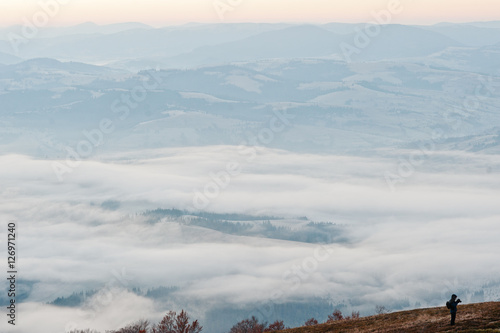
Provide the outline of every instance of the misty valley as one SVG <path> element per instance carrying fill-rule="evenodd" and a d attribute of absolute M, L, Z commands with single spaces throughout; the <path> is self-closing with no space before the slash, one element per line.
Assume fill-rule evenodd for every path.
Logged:
<path fill-rule="evenodd" d="M 100 25 L 89 23 L 63 28 L 47 27 L 13 51 L 9 35 L 22 33 L 19 26 L 0 28 L 0 217 L 6 221 L 17 221 L 18 269 L 15 300 L 25 332 L 51 333 L 90 328 L 103 331 L 120 328 L 142 318 L 156 322 L 168 312 L 186 310 L 209 333 L 228 332 L 234 324 L 253 316 L 268 324 L 281 319 L 289 328 L 303 325 L 310 317 L 324 323 L 335 309 L 367 317 L 382 308 L 391 311 L 443 305 L 450 293 L 458 293 L 464 302 L 500 301 L 498 234 L 500 174 L 500 23 L 474 22 L 465 24 L 403 25 L 250 23 L 194 24 L 155 28 L 139 23 Z M 360 31 L 380 31 L 362 45 L 357 42 Z M 11 304 L 6 294 L 0 294 L 2 308 Z M 36 321 L 49 317 L 42 329 Z"/>

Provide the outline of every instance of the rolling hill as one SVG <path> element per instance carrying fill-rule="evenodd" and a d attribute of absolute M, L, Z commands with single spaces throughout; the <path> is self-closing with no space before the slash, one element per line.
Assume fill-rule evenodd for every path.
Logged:
<path fill-rule="evenodd" d="M 13 55 L 6 53 L 0 52 L 0 64 L 9 65 L 21 62 L 22 60 L 22 59 Z"/>
<path fill-rule="evenodd" d="M 486 302 L 488 303 L 465 304 L 459 306 L 456 325 L 453 327 L 449 325 L 450 315 L 448 310 L 444 307 L 431 308 L 411 310 L 378 315 L 351 320 L 343 320 L 311 326 L 307 326 L 279 331 L 285 333 L 320 333 L 343 332 L 371 332 L 388 333 L 405 332 L 405 333 L 428 332 L 500 332 L 500 302 Z"/>

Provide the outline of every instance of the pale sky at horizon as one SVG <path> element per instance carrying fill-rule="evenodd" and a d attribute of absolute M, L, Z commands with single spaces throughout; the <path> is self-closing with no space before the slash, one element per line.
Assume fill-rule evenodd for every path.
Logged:
<path fill-rule="evenodd" d="M 50 12 L 56 9 L 46 26 L 62 26 L 73 25 L 91 21 L 100 24 L 124 22 L 142 22 L 156 27 L 193 22 L 210 22 L 215 23 L 228 22 L 308 22 L 315 23 L 338 22 L 364 22 L 373 21 L 372 13 L 388 9 L 392 1 L 400 4 L 400 12 L 392 16 L 390 23 L 413 24 L 432 24 L 442 22 L 500 21 L 500 0 L 354 0 L 350 1 L 326 0 L 144 0 L 140 1 L 134 0 L 25 0 L 23 1 L 0 1 L 0 10 L 2 14 L 0 26 L 24 24 L 24 18 L 33 21 L 33 17 L 44 12 L 40 4 L 52 4 L 57 3 L 59 8 L 48 6 Z M 215 7 L 218 3 L 219 13 Z"/>

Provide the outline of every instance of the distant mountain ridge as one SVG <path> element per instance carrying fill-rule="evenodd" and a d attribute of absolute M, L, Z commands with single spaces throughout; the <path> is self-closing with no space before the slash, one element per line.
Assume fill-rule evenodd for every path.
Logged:
<path fill-rule="evenodd" d="M 20 58 L 10 54 L 0 52 L 0 64 L 7 65 L 15 64 L 16 63 L 21 62 L 24 60 Z"/>
<path fill-rule="evenodd" d="M 500 29 L 496 23 L 470 24 L 442 24 L 430 26 L 416 26 L 391 24 L 379 26 L 380 33 L 372 34 L 360 45 L 359 34 L 366 34 L 367 24 L 330 23 L 317 25 L 311 24 L 275 24 L 259 23 L 193 24 L 156 28 L 140 23 L 122 23 L 107 25 L 99 25 L 89 22 L 70 27 L 53 27 L 40 29 L 36 36 L 19 45 L 19 50 L 17 54 L 9 40 L 13 34 L 22 35 L 20 26 L 0 29 L 0 63 L 7 64 L 13 63 L 19 58 L 26 59 L 43 57 L 111 66 L 134 71 L 154 67 L 168 68 L 201 66 L 231 63 L 237 61 L 253 61 L 263 59 L 283 58 L 290 59 L 309 57 L 331 57 L 345 61 L 346 46 L 356 48 L 356 52 L 351 57 L 353 61 L 371 61 L 426 56 L 443 51 L 453 47 L 486 47 L 500 42 Z M 15 57 L 8 60 L 6 54 Z"/>
<path fill-rule="evenodd" d="M 77 62 L 62 62 L 55 59 L 49 58 L 34 58 L 28 60 L 22 61 L 6 66 L 2 69 L 0 69 L 0 72 L 35 71 L 38 69 L 45 71 L 49 70 L 51 71 L 58 70 L 62 70 L 72 72 L 82 72 L 90 74 L 95 74 L 109 72 L 120 72 L 122 71 L 106 67 Z"/>

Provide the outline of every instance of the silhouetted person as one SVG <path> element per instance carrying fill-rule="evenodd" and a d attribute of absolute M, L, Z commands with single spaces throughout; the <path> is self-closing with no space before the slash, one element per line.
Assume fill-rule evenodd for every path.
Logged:
<path fill-rule="evenodd" d="M 447 306 L 450 310 L 451 318 L 451 325 L 455 325 L 455 322 L 457 310 L 457 305 L 462 302 L 461 301 L 460 299 L 457 299 L 457 295 L 453 294 L 451 297 L 451 299 L 447 302 Z"/>

